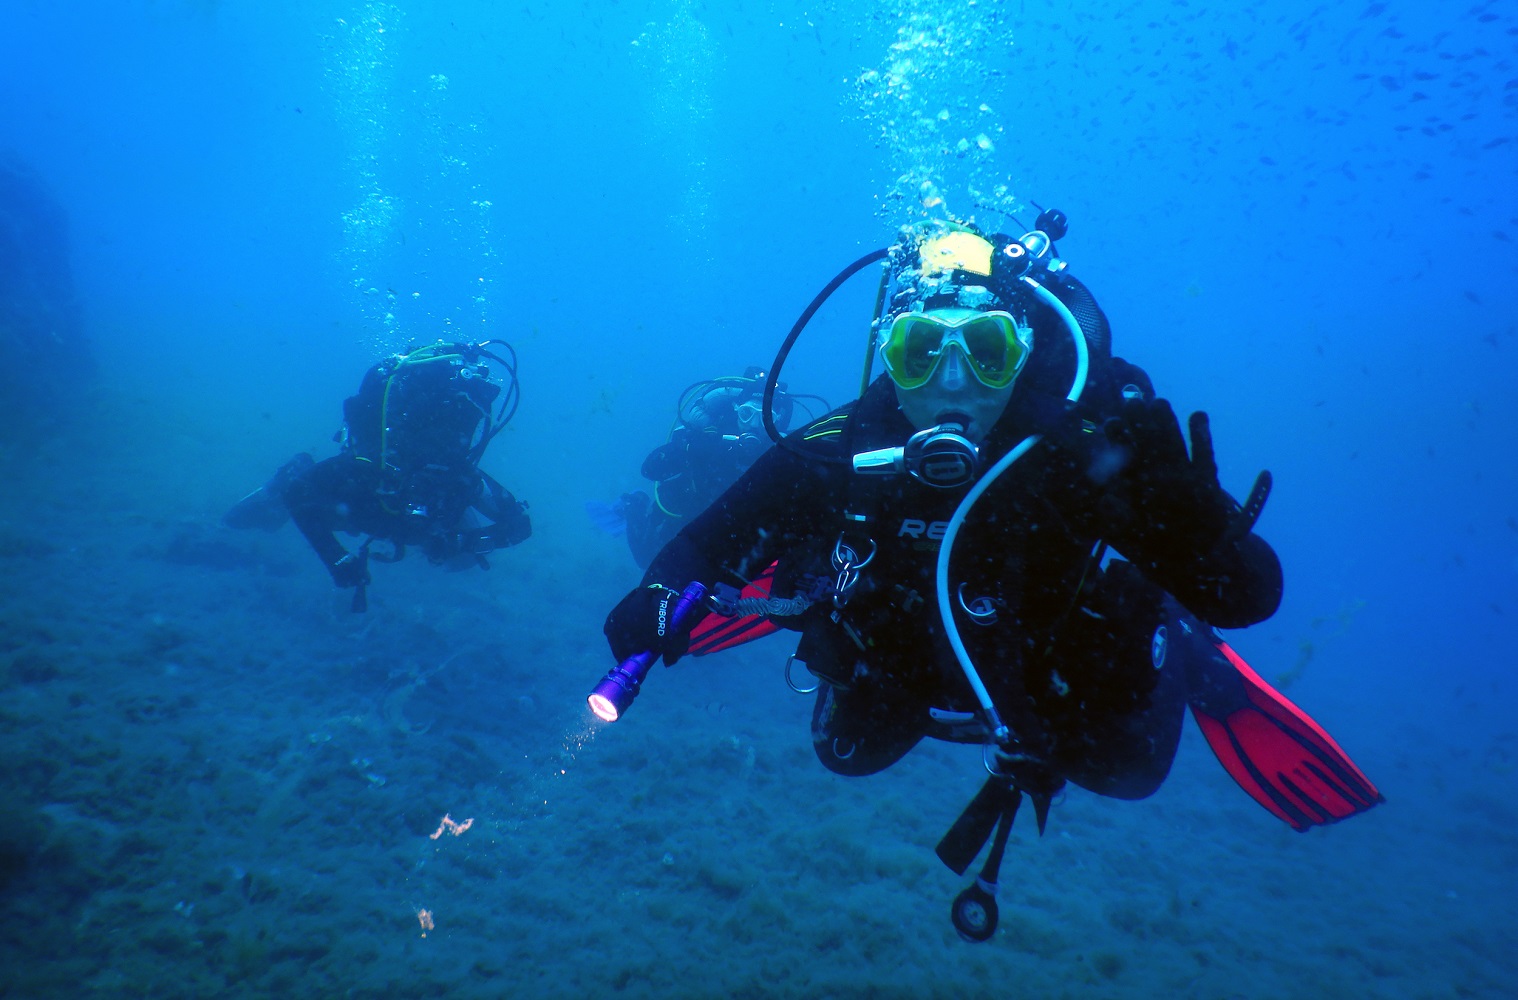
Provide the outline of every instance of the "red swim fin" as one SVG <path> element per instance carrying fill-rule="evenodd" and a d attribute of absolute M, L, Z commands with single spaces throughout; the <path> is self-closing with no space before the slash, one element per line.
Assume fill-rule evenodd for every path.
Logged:
<path fill-rule="evenodd" d="M 1303 831 L 1315 825 L 1331 823 L 1367 810 L 1385 800 L 1381 793 L 1330 736 L 1304 712 L 1266 682 L 1227 644 L 1219 641 L 1214 645 L 1234 671 L 1216 660 L 1191 701 L 1192 713 L 1218 760 L 1239 785 L 1261 805 L 1296 830 Z"/>
<path fill-rule="evenodd" d="M 696 656 L 706 655 L 751 641 L 778 631 L 780 626 L 760 615 L 725 617 L 719 614 L 709 614 L 691 632 L 690 654 Z M 742 589 L 740 598 L 769 598 L 776 564 L 772 564 Z"/>

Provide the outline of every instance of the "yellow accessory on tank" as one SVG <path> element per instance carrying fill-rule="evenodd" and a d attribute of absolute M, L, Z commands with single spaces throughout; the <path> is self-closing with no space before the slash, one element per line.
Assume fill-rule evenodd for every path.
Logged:
<path fill-rule="evenodd" d="M 920 244 L 919 251 L 921 273 L 926 276 L 959 270 L 986 277 L 991 276 L 993 247 L 991 243 L 977 234 L 963 230 L 955 230 L 926 239 Z"/>

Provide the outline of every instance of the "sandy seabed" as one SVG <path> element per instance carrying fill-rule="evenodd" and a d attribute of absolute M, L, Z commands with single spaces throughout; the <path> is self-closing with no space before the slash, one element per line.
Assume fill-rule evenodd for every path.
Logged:
<path fill-rule="evenodd" d="M 192 420 L 100 397 L 74 425 L 5 447 L 8 487 L 0 497 L 0 997 L 877 997 L 1498 998 L 1518 992 L 1518 906 L 1510 898 L 1518 854 L 1518 814 L 1502 759 L 1467 781 L 1451 766 L 1459 747 L 1394 751 L 1356 753 L 1391 802 L 1349 823 L 1298 836 L 1264 813 L 1232 785 L 1192 728 L 1168 785 L 1149 801 L 1123 804 L 1069 791 L 1040 839 L 1028 814 L 1019 819 L 1002 875 L 1000 930 L 987 945 L 961 943 L 947 919 L 950 900 L 966 884 L 936 860 L 932 848 L 981 782 L 976 752 L 927 744 L 885 775 L 852 781 L 827 774 L 813 758 L 806 729 L 811 703 L 782 684 L 786 636 L 656 673 L 626 720 L 608 728 L 589 718 L 583 696 L 609 665 L 599 622 L 636 573 L 615 540 L 594 536 L 578 511 L 534 510 L 538 534 L 483 573 L 442 574 L 419 559 L 376 568 L 369 613 L 353 615 L 291 527 L 273 535 L 230 533 L 216 522 L 220 511 L 267 472 Z M 446 815 L 466 830 L 434 837 Z"/>

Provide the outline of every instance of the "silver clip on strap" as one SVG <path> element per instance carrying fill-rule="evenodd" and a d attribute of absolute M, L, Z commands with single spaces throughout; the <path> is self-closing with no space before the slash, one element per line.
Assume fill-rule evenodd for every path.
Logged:
<path fill-rule="evenodd" d="M 837 572 L 832 599 L 835 607 L 840 609 L 845 606 L 853 589 L 857 585 L 861 570 L 871 562 L 876 555 L 877 547 L 871 539 L 869 554 L 861 560 L 854 548 L 844 541 L 842 534 L 835 545 L 831 558 L 832 564 Z"/>

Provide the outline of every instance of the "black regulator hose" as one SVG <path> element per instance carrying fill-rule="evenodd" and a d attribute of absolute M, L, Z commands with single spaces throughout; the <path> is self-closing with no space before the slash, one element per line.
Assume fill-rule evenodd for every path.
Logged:
<path fill-rule="evenodd" d="M 801 451 L 799 447 L 783 438 L 774 420 L 773 401 L 778 387 L 780 372 L 795 342 L 818 310 L 842 284 L 862 269 L 887 258 L 889 249 L 880 249 L 865 255 L 846 267 L 821 290 L 799 317 L 785 339 L 774 361 L 764 387 L 762 414 L 764 428 L 772 441 L 796 454 L 815 460 L 820 458 L 830 462 L 848 464 L 852 462 L 851 456 L 836 457 Z"/>

